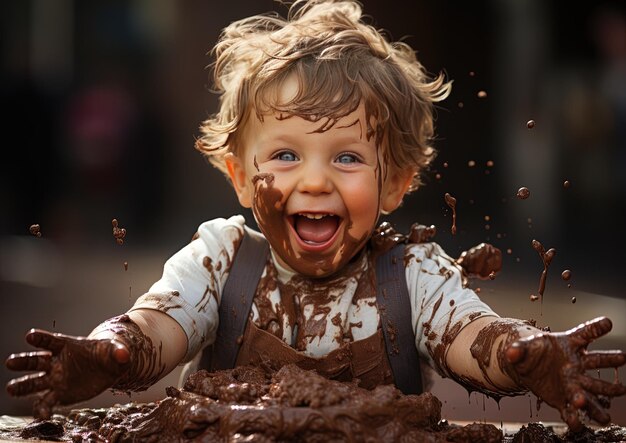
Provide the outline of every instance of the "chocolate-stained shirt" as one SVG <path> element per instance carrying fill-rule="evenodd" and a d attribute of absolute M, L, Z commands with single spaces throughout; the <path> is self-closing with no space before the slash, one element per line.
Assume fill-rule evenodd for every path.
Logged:
<path fill-rule="evenodd" d="M 313 357 L 324 356 L 348 341 L 364 339 L 375 333 L 380 321 L 376 303 L 375 275 L 369 251 L 367 247 L 341 270 L 332 276 L 323 278 L 307 278 L 280 265 L 270 253 L 252 305 L 251 317 L 255 325 L 273 334 L 297 350 Z M 214 342 L 219 321 L 218 308 L 223 287 L 228 277 L 233 258 L 243 236 L 245 219 L 238 214 L 228 219 L 218 218 L 201 224 L 193 240 L 165 262 L 162 278 L 139 298 L 131 309 L 155 309 L 166 313 L 179 323 L 187 335 L 188 346 L 184 362 L 193 360 L 205 346 Z M 421 357 L 442 375 L 447 375 L 445 356 L 450 343 L 462 328 L 476 318 L 484 316 L 497 316 L 472 290 L 463 287 L 461 269 L 436 243 L 406 244 L 404 263 L 412 317 L 416 346 Z"/>

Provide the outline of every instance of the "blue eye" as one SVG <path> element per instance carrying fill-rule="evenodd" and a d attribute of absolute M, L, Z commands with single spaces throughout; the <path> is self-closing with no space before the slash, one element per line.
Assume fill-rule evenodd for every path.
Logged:
<path fill-rule="evenodd" d="M 291 162 L 296 161 L 298 160 L 297 156 L 292 152 L 288 151 L 284 151 L 277 153 L 274 158 L 281 161 Z"/>
<path fill-rule="evenodd" d="M 345 164 L 350 164 L 358 162 L 359 160 L 356 156 L 352 154 L 345 153 L 340 155 L 339 155 L 336 160 L 338 163 Z"/>

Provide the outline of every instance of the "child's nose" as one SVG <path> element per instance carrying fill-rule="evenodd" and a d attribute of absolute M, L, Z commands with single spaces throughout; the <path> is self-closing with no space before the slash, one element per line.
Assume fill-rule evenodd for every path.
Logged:
<path fill-rule="evenodd" d="M 312 163 L 303 168 L 302 169 L 302 173 L 299 179 L 297 187 L 300 192 L 316 194 L 330 193 L 334 187 L 331 179 L 324 167 L 318 164 Z"/>

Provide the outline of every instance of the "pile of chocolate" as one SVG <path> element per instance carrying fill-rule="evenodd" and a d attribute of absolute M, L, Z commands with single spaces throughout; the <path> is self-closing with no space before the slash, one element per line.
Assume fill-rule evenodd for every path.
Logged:
<path fill-rule="evenodd" d="M 371 391 L 360 388 L 355 384 L 332 381 L 292 364 L 275 371 L 269 368 L 247 366 L 212 373 L 202 370 L 190 375 L 183 389 L 167 388 L 167 397 L 155 403 L 130 403 L 104 409 L 75 409 L 65 416 L 55 415 L 49 420 L 35 421 L 19 429 L 0 431 L 0 437 L 16 439 L 42 439 L 59 441 L 120 442 L 251 442 L 503 442 L 557 442 L 566 441 L 587 442 L 591 441 L 610 442 L 626 440 L 626 428 L 612 427 L 594 431 L 586 429 L 580 434 L 560 436 L 539 424 L 530 424 L 513 436 L 503 436 L 502 431 L 493 425 L 477 423 L 463 427 L 452 425 L 441 419 L 441 402 L 431 394 L 404 395 L 392 385 L 380 386 Z"/>

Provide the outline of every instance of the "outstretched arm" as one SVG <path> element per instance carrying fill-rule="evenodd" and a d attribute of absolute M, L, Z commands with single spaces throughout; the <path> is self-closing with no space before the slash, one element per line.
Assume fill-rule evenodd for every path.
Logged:
<path fill-rule="evenodd" d="M 12 380 L 7 385 L 8 394 L 15 396 L 39 395 L 34 405 L 34 416 L 45 419 L 51 415 L 53 406 L 73 404 L 94 397 L 109 388 L 124 390 L 143 390 L 171 371 L 181 360 L 186 351 L 187 339 L 181 327 L 172 318 L 161 312 L 150 310 L 138 310 L 106 321 L 98 327 L 87 337 L 78 337 L 34 329 L 27 334 L 26 339 L 28 343 L 40 349 L 39 351 L 13 354 L 6 360 L 6 367 L 18 371 L 38 371 Z"/>
<path fill-rule="evenodd" d="M 596 379 L 588 375 L 585 371 L 592 369 L 623 366 L 626 362 L 626 353 L 619 351 L 588 351 L 587 346 L 594 340 L 608 333 L 613 326 L 608 318 L 596 318 L 567 331 L 558 333 L 544 332 L 518 319 L 478 318 L 461 331 L 448 350 L 447 363 L 452 373 L 463 383 L 497 396 L 518 394 L 530 390 L 548 404 L 559 410 L 564 421 L 575 431 L 582 427 L 581 412 L 586 412 L 589 417 L 603 425 L 611 420 L 602 399 L 626 394 L 626 386 L 618 382 L 612 383 Z"/>

